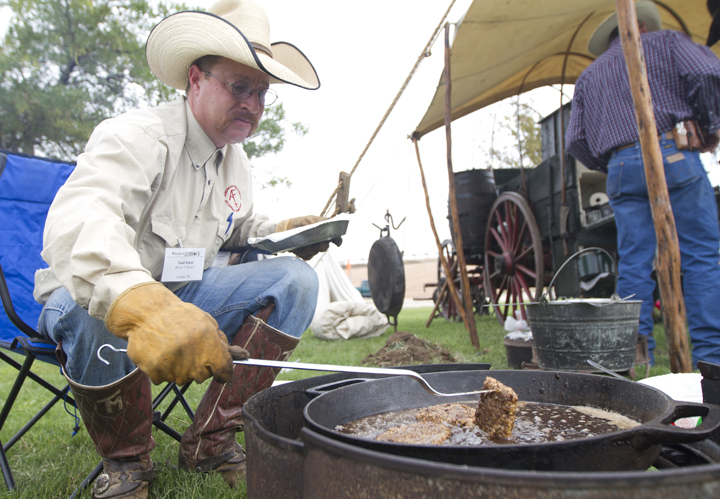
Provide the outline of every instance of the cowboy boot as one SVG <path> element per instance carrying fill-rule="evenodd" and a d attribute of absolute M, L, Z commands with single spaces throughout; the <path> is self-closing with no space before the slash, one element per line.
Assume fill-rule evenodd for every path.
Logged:
<path fill-rule="evenodd" d="M 147 498 L 149 485 L 156 477 L 149 454 L 156 444 L 151 433 L 153 416 L 151 387 L 149 378 L 137 368 L 123 378 L 109 385 L 97 387 L 81 385 L 73 381 L 66 375 L 85 425 L 98 453 L 103 458 L 103 472 L 95 481 L 93 495 L 96 499 L 120 498 L 139 499 Z"/>
<path fill-rule="evenodd" d="M 212 380 L 197 409 L 194 420 L 182 437 L 179 455 L 179 466 L 185 470 L 203 472 L 218 471 L 232 488 L 245 476 L 245 452 L 236 439 L 236 431 L 242 431 L 241 407 L 251 396 L 272 385 L 280 369 L 274 368 L 234 365 L 233 373 L 230 380 L 224 385 Z M 270 303 L 254 316 L 250 316 L 243 322 L 232 343 L 247 350 L 251 358 L 260 359 L 286 360 L 297 346 L 299 339 L 286 334 L 268 325 L 266 322 L 275 305 Z"/>

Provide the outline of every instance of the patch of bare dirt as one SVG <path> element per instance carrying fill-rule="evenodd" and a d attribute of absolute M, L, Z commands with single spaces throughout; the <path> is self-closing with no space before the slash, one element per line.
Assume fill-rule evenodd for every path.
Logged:
<path fill-rule="evenodd" d="M 443 363 L 456 363 L 457 361 L 449 351 L 440 346 L 419 338 L 409 332 L 396 332 L 388 338 L 384 347 L 374 354 L 370 354 L 361 362 L 366 365 L 371 365 L 379 367 L 388 367 L 405 365 Z"/>

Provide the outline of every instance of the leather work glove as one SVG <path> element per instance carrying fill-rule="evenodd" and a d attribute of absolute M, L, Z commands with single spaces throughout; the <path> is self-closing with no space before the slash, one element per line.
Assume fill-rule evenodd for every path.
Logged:
<path fill-rule="evenodd" d="M 307 216 L 292 218 L 280 221 L 276 227 L 276 232 L 281 232 L 317 223 L 326 220 L 326 218 L 318 216 L 311 215 L 307 215 Z"/>
<path fill-rule="evenodd" d="M 194 305 L 184 302 L 159 282 L 150 282 L 131 287 L 114 300 L 105 318 L 106 328 L 116 336 L 128 341 L 127 355 L 134 364 L 150 377 L 153 383 L 174 382 L 181 386 L 192 380 L 201 383 L 212 376 L 220 383 L 225 383 L 231 377 L 233 366 L 226 336 L 219 330 L 217 322 L 208 314 Z"/>
<path fill-rule="evenodd" d="M 312 215 L 299 217 L 283 220 L 277 224 L 275 232 L 281 232 L 316 223 L 326 220 L 326 218 Z M 318 253 L 327 251 L 329 247 L 329 242 L 323 242 L 301 247 L 290 251 L 304 260 L 309 260 Z M 338 237 L 329 241 L 338 246 L 342 245 L 342 237 Z"/>
<path fill-rule="evenodd" d="M 241 347 L 234 345 L 230 345 L 228 349 L 233 361 L 240 360 L 245 360 L 250 358 L 249 352 Z"/>

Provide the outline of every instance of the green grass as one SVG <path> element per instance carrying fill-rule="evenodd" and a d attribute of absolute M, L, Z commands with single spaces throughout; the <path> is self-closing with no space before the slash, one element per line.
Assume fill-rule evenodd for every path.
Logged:
<path fill-rule="evenodd" d="M 74 420 L 59 403 L 19 441 L 7 453 L 17 486 L 17 495 L 11 495 L 0 485 L 0 497 L 27 498 L 67 498 L 99 462 L 91 440 L 82 424 L 79 433 L 72 438 Z M 398 331 L 407 331 L 449 350 L 458 361 L 464 363 L 490 363 L 493 369 L 508 369 L 502 340 L 506 333 L 494 317 L 484 316 L 476 319 L 480 349 L 476 353 L 462 324 L 435 318 L 429 328 L 425 327 L 431 308 L 404 309 L 398 317 Z M 219 476 L 186 473 L 176 469 L 179 443 L 154 429 L 157 446 L 151 454 L 153 461 L 158 467 L 158 476 L 150 492 L 150 498 L 246 498 L 244 483 L 236 490 L 230 490 Z M 381 337 L 366 339 L 331 342 L 319 340 L 310 331 L 306 332 L 290 360 L 314 363 L 359 365 L 366 356 L 379 350 L 393 331 L 392 326 Z M 22 391 L 14 409 L 0 435 L 0 440 L 7 441 L 49 399 L 48 392 L 29 380 Z M 664 332 L 661 324 L 655 328 L 656 347 L 656 365 L 651 370 L 651 376 L 670 373 L 670 369 Z M 4 402 L 17 371 L 4 363 L 0 363 L 0 405 Z M 37 361 L 34 370 L 57 386 L 64 386 L 63 378 L 55 367 Z M 190 422 L 183 410 L 177 407 L 167 422 L 181 432 Z M 317 372 L 295 370 L 281 373 L 278 379 L 293 380 L 324 374 Z M 204 393 L 205 385 L 193 385 L 185 395 L 194 408 Z M 79 497 L 90 498 L 92 494 L 89 488 Z M 644 367 L 638 370 L 638 380 L 644 376 Z"/>

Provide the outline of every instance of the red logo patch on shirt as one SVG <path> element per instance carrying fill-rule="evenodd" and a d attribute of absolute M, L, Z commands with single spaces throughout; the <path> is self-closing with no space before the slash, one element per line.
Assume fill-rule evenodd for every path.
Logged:
<path fill-rule="evenodd" d="M 229 208 L 235 212 L 239 212 L 242 206 L 241 194 L 238 188 L 234 185 L 227 187 L 224 193 L 225 201 Z"/>

